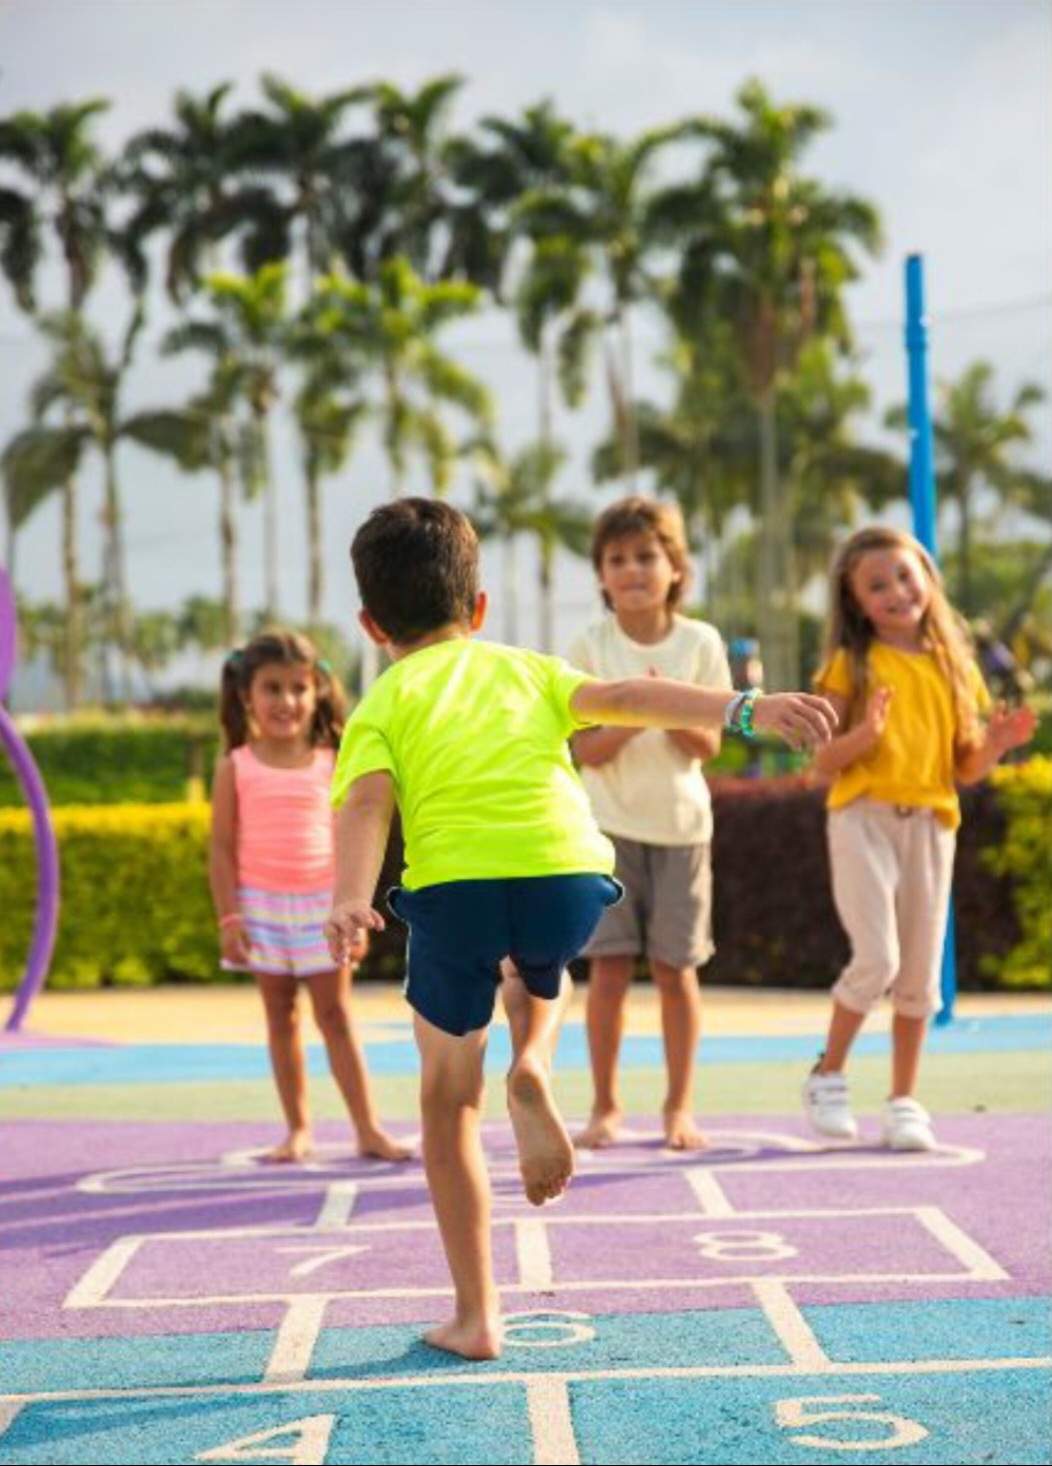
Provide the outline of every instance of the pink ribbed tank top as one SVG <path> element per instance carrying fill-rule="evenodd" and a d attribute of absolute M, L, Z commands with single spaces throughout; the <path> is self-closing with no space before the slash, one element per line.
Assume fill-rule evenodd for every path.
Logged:
<path fill-rule="evenodd" d="M 265 890 L 301 893 L 331 888 L 333 876 L 333 813 L 328 799 L 335 756 L 333 749 L 317 748 L 309 765 L 290 769 L 272 767 L 261 762 L 245 744 L 231 752 L 237 797 L 237 860 L 239 885 Z"/>

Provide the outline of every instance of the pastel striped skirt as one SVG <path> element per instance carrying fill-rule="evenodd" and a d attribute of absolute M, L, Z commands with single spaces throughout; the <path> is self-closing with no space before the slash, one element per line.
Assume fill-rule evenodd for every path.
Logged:
<path fill-rule="evenodd" d="M 249 970 L 260 973 L 305 978 L 333 970 L 335 966 L 322 930 L 332 908 L 332 889 L 303 893 L 286 893 L 241 886 L 238 890 L 238 904 L 251 948 Z"/>

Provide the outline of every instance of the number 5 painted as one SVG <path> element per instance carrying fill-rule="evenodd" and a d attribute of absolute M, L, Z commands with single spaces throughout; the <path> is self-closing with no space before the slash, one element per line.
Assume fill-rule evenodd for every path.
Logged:
<path fill-rule="evenodd" d="M 791 1436 L 792 1442 L 801 1447 L 846 1451 L 889 1450 L 916 1444 L 928 1435 L 928 1431 L 916 1421 L 890 1411 L 857 1407 L 881 1402 L 881 1396 L 869 1394 L 856 1395 L 795 1397 L 774 1402 L 777 1425 L 786 1430 L 840 1420 L 851 1420 L 888 1426 L 890 1434 L 878 1439 L 847 1440 L 827 1435 L 807 1434 Z M 847 1409 L 809 1408 L 845 1405 L 856 1407 Z"/>

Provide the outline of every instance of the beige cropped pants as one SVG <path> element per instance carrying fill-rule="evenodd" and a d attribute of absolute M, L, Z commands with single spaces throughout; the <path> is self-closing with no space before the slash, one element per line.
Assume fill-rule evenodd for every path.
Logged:
<path fill-rule="evenodd" d="M 955 832 L 939 822 L 931 811 L 860 799 L 829 813 L 827 825 L 834 903 L 851 945 L 851 958 L 833 988 L 833 999 L 852 1012 L 868 1013 L 888 991 L 896 1011 L 906 1017 L 927 1017 L 940 1007 L 940 974 L 955 851 Z"/>

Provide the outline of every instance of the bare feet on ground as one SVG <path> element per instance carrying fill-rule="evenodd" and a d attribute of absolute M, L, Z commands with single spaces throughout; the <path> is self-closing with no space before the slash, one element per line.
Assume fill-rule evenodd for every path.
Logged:
<path fill-rule="evenodd" d="M 473 1322 L 461 1321 L 455 1318 L 424 1334 L 424 1341 L 431 1346 L 474 1360 L 494 1359 L 500 1356 L 502 1332 L 499 1319 L 494 1317 Z"/>
<path fill-rule="evenodd" d="M 528 1201 L 537 1206 L 563 1193 L 574 1170 L 573 1146 L 555 1106 L 547 1073 L 540 1063 L 521 1056 L 508 1076 L 507 1087 L 509 1112 L 519 1154 L 520 1168 Z"/>
<path fill-rule="evenodd" d="M 587 1149 L 602 1148 L 615 1144 L 620 1137 L 623 1116 L 620 1110 L 593 1111 L 586 1127 L 574 1137 L 574 1143 L 577 1147 Z"/>
<path fill-rule="evenodd" d="M 358 1138 L 358 1156 L 397 1162 L 410 1160 L 413 1155 L 412 1150 L 381 1130 L 363 1132 Z"/>
<path fill-rule="evenodd" d="M 685 1111 L 668 1111 L 664 1113 L 665 1142 L 668 1148 L 689 1151 L 707 1149 L 709 1144 L 707 1137 L 697 1126 L 691 1113 Z"/>
<path fill-rule="evenodd" d="M 265 1164 L 281 1164 L 300 1163 L 308 1159 L 312 1152 L 312 1139 L 309 1131 L 292 1131 L 281 1144 L 264 1154 L 261 1158 Z"/>

